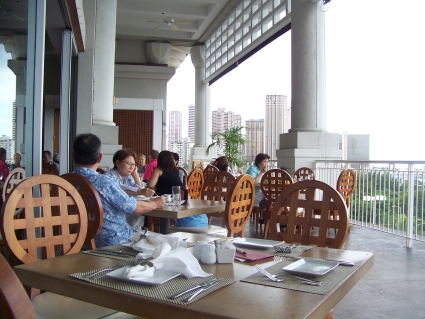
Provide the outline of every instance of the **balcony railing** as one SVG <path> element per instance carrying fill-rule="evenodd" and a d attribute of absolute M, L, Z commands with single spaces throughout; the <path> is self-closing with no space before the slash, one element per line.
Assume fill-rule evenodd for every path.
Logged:
<path fill-rule="evenodd" d="M 406 237 L 406 247 L 412 247 L 412 240 L 424 241 L 425 223 L 425 213 L 424 209 L 425 193 L 424 177 L 425 173 L 425 162 L 379 161 L 333 161 L 317 160 L 315 164 L 315 174 L 317 179 L 336 187 L 338 177 L 342 170 L 350 168 L 356 172 L 356 187 L 351 199 L 349 210 L 351 223 L 400 236 Z"/>

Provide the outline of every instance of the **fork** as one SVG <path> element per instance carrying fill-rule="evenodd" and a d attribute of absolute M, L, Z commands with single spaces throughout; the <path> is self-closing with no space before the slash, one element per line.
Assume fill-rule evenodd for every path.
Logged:
<path fill-rule="evenodd" d="M 125 261 L 121 261 L 116 264 L 116 265 L 99 270 L 89 275 L 84 276 L 84 278 L 92 278 L 102 273 L 103 276 L 103 273 L 108 272 L 124 267 L 126 263 Z"/>

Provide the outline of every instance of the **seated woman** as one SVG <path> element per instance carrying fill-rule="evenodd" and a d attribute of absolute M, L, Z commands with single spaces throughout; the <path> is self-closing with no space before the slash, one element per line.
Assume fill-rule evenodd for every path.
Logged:
<path fill-rule="evenodd" d="M 138 158 L 137 169 L 137 173 L 138 173 L 141 180 L 143 180 L 143 176 L 147 166 L 146 161 L 146 156 L 144 154 L 140 154 Z"/>
<path fill-rule="evenodd" d="M 144 188 L 137 172 L 137 167 L 135 163 L 135 157 L 134 153 L 130 150 L 123 149 L 116 152 L 113 157 L 113 162 L 114 166 L 111 170 L 106 172 L 105 174 L 115 180 L 126 193 L 130 195 L 143 195 L 149 197 L 153 195 L 154 191 L 148 188 Z"/>
<path fill-rule="evenodd" d="M 253 177 L 255 184 L 260 184 L 262 178 L 264 174 L 268 169 L 268 163 L 270 156 L 264 153 L 260 153 L 256 156 L 254 164 L 245 172 Z M 264 211 L 267 206 L 267 200 L 262 194 L 259 188 L 256 192 L 255 198 L 260 201 L 259 205 L 261 210 L 259 223 L 261 224 L 264 223 Z"/>
<path fill-rule="evenodd" d="M 157 195 L 172 194 L 172 186 L 182 186 L 182 183 L 179 177 L 179 173 L 174 160 L 173 154 L 169 151 L 163 151 L 159 153 L 158 158 L 157 166 L 154 170 L 148 182 L 147 187 L 151 188 L 155 188 Z M 178 226 L 193 227 L 208 227 L 208 218 L 204 213 L 203 215 L 191 216 L 179 219 L 174 220 L 174 225 Z"/>
<path fill-rule="evenodd" d="M 218 158 L 211 164 L 215 166 L 219 169 L 219 171 L 231 172 L 230 171 L 230 169 L 227 157 L 226 156 L 222 156 Z"/>

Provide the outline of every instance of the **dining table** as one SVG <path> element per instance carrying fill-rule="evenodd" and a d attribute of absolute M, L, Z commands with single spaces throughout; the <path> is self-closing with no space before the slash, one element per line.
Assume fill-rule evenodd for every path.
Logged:
<path fill-rule="evenodd" d="M 191 216 L 220 212 L 225 210 L 225 201 L 202 200 L 198 199 L 188 199 L 187 203 L 179 205 L 166 204 L 163 208 L 155 209 L 143 215 L 147 216 L 160 217 L 160 233 L 164 234 L 168 234 L 170 231 L 170 219 L 178 219 Z"/>
<path fill-rule="evenodd" d="M 138 294 L 96 284 L 72 277 L 70 274 L 86 272 L 114 265 L 119 261 L 105 256 L 96 256 L 81 252 L 14 267 L 15 272 L 23 285 L 37 288 L 80 300 L 132 314 L 145 318 L 155 319 L 220 318 L 280 318 L 324 318 L 338 303 L 373 266 L 373 253 L 338 249 L 310 247 L 299 256 L 303 258 L 309 257 L 320 259 L 349 260 L 355 263 L 355 267 L 338 266 L 341 270 L 347 272 L 344 276 L 334 282 L 327 292 L 321 294 L 282 288 L 268 285 L 266 277 L 258 277 L 266 283 L 258 284 L 248 278 L 260 275 L 252 263 L 236 262 L 227 264 L 200 264 L 204 271 L 212 274 L 216 277 L 231 279 L 232 283 L 222 287 L 189 304 L 183 305 L 148 297 Z M 211 235 L 187 233 L 176 233 L 171 236 L 181 236 L 192 242 L 200 240 L 211 241 L 217 238 Z M 260 264 L 263 268 L 280 266 L 271 260 Z M 327 275 L 333 277 L 334 270 Z"/>

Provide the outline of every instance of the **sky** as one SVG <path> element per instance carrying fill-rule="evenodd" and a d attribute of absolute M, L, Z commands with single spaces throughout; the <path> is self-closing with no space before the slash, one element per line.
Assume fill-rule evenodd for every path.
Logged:
<path fill-rule="evenodd" d="M 421 0 L 370 0 L 360 6 L 357 2 L 341 0 L 332 0 L 326 14 L 326 116 L 326 131 L 334 133 L 371 134 L 371 160 L 425 160 L 425 147 L 421 147 L 422 127 L 425 117 L 425 100 L 422 93 L 425 88 L 425 20 L 422 15 L 425 10 L 425 1 Z M 210 106 L 212 111 L 222 107 L 241 115 L 243 125 L 247 119 L 265 118 L 265 94 L 284 94 L 291 100 L 291 36 L 288 32 L 267 46 L 210 86 Z M 194 71 L 189 55 L 168 84 L 167 104 L 168 110 L 180 110 L 183 115 L 183 121 L 187 121 L 189 104 L 194 104 Z M 189 126 L 184 122 L 184 131 Z"/>
<path fill-rule="evenodd" d="M 425 160 L 425 147 L 422 147 L 422 141 L 425 110 L 425 100 L 422 93 L 425 87 L 425 20 L 422 15 L 425 10 L 425 0 L 370 0 L 361 4 L 357 2 L 342 0 L 332 0 L 328 9 L 325 13 L 326 25 L 326 131 L 334 133 L 371 134 L 371 160 Z M 246 120 L 265 118 L 265 94 L 284 94 L 291 102 L 291 34 L 287 32 L 209 87 L 211 112 L 221 107 L 241 115 L 243 126 Z M 184 126 L 183 136 L 187 136 L 188 105 L 194 104 L 195 95 L 194 88 L 195 72 L 189 55 L 168 83 L 167 102 L 168 111 L 179 110 L 183 115 Z M 11 105 L 15 98 L 14 75 L 6 66 L 6 60 L 11 57 L 0 47 L 0 135 L 11 135 Z"/>

